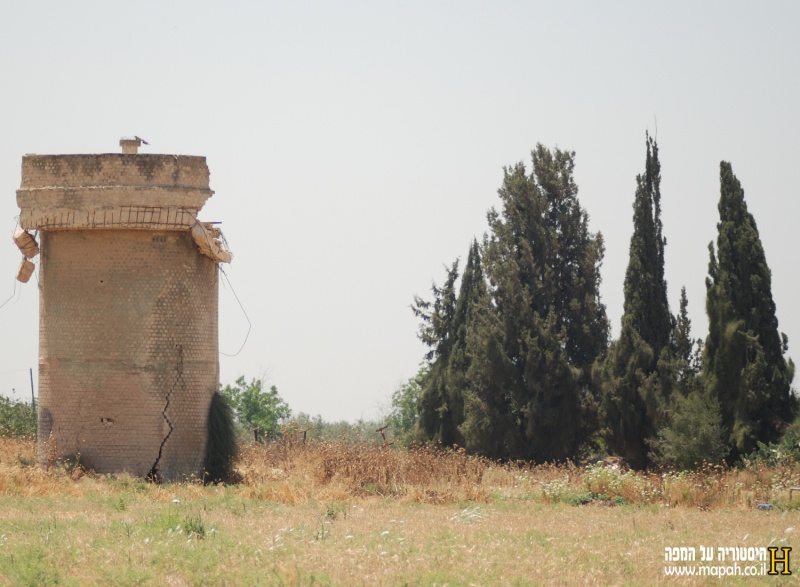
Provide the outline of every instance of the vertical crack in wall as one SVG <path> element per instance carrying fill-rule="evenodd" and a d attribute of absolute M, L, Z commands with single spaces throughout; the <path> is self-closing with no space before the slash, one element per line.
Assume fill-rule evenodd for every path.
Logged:
<path fill-rule="evenodd" d="M 174 428 L 167 414 L 170 403 L 171 396 L 178 384 L 182 382 L 183 376 L 183 352 L 182 345 L 176 345 L 178 357 L 176 368 L 176 377 L 165 397 L 166 401 L 162 416 L 168 427 L 168 431 L 160 445 L 157 457 L 150 471 L 147 476 L 147 479 L 157 483 L 161 482 L 162 478 L 158 467 L 163 454 L 163 449 L 172 433 Z"/>

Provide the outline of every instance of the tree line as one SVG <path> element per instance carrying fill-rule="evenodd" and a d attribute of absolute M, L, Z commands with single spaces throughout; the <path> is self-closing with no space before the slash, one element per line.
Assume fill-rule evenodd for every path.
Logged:
<path fill-rule="evenodd" d="M 633 204 L 633 224 L 624 289 L 624 307 L 619 338 L 610 341 L 609 321 L 599 291 L 604 250 L 602 234 L 589 231 L 587 214 L 580 204 L 574 176 L 575 153 L 536 145 L 530 172 L 522 162 L 504 169 L 499 206 L 488 211 L 489 232 L 471 243 L 462 272 L 458 259 L 448 266 L 443 284 L 434 284 L 430 300 L 415 296 L 412 309 L 420 321 L 419 337 L 428 348 L 419 374 L 394 395 L 395 405 L 414 403 L 413 427 L 405 423 L 410 438 L 466 448 L 471 453 L 506 460 L 560 461 L 605 453 L 621 456 L 636 468 L 661 465 L 689 468 L 699 461 L 734 460 L 766 443 L 778 441 L 798 415 L 798 400 L 791 386 L 795 366 L 786 356 L 789 340 L 779 330 L 771 289 L 771 277 L 755 221 L 745 202 L 744 191 L 727 161 L 720 164 L 719 224 L 716 245 L 710 242 L 706 305 L 710 328 L 704 339 L 693 339 L 684 287 L 677 315 L 669 307 L 664 267 L 666 243 L 661 216 L 661 170 L 657 141 L 646 134 L 644 171 L 637 176 Z"/>

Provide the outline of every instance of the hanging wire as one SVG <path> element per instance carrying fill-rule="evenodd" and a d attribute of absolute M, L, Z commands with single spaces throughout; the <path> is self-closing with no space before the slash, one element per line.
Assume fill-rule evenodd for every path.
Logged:
<path fill-rule="evenodd" d="M 248 329 L 243 342 L 235 354 L 228 354 L 220 351 L 219 354 L 229 357 L 235 357 L 242 351 L 247 341 L 252 328 L 252 324 L 228 277 L 222 266 L 218 265 L 220 271 L 224 277 L 231 291 L 248 323 Z"/>
<path fill-rule="evenodd" d="M 0 304 L 0 308 L 3 307 L 17 295 L 17 280 L 18 279 L 14 278 L 13 283 L 13 288 L 11 296 L 4 301 Z M 15 225 L 14 230 L 13 228 L 12 234 L 16 233 L 19 226 L 19 221 L 20 217 L 18 215 L 14 217 Z"/>
<path fill-rule="evenodd" d="M 13 299 L 17 294 L 17 280 L 18 279 L 14 278 L 14 282 L 12 294 L 5 301 L 0 304 L 0 308 L 4 307 L 7 303 Z"/>

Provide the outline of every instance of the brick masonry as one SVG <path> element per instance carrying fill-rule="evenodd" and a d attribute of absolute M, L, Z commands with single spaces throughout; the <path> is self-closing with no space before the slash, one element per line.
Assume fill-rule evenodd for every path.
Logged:
<path fill-rule="evenodd" d="M 213 193 L 208 187 L 209 173 L 204 157 L 142 154 L 133 155 L 104 154 L 100 155 L 28 155 L 23 158 L 21 187 L 17 192 L 17 202 L 21 209 L 20 224 L 25 229 L 128 228 L 151 230 L 159 228 L 190 228 L 195 224 L 198 211 Z"/>
<path fill-rule="evenodd" d="M 24 156 L 22 183 L 17 195 L 23 228 L 40 231 L 39 461 L 45 463 L 69 455 L 81 454 L 81 459 L 100 473 L 127 471 L 145 477 L 155 468 L 163 480 L 173 480 L 201 473 L 207 435 L 207 419 L 210 400 L 219 383 L 217 306 L 218 302 L 217 262 L 201 253 L 191 234 L 198 213 L 210 192 L 205 158 L 165 155 L 95 155 Z M 151 216 L 128 215 L 131 208 L 149 208 Z M 86 221 L 101 214 L 117 219 L 114 223 Z M 171 220 L 170 210 L 184 210 L 186 218 Z"/>

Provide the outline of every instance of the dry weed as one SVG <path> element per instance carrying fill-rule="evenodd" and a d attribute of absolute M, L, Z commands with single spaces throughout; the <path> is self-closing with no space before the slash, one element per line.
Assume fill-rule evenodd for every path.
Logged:
<path fill-rule="evenodd" d="M 426 446 L 407 449 L 341 442 L 291 442 L 284 440 L 263 445 L 251 444 L 243 446 L 235 469 L 240 480 L 235 489 L 241 497 L 294 505 L 313 501 L 334 502 L 357 498 L 382 497 L 404 502 L 435 504 L 489 501 L 493 499 L 536 499 L 548 502 L 564 501 L 578 505 L 592 502 L 650 504 L 706 509 L 737 507 L 751 508 L 760 503 L 772 502 L 791 508 L 789 488 L 800 486 L 800 466 L 790 465 L 769 467 L 762 464 L 741 468 L 704 464 L 699 470 L 690 472 L 633 472 L 605 463 L 581 467 L 571 463 L 561 464 L 500 463 L 468 455 L 461 449 L 449 451 Z M 133 483 L 141 484 L 151 500 L 165 504 L 179 494 L 188 499 L 200 498 L 205 490 L 197 480 L 166 486 L 150 485 L 118 475 L 113 477 L 98 475 L 75 465 L 61 464 L 51 467 L 37 466 L 34 440 L 0 438 L 0 495 L 36 496 L 53 495 L 82 496 L 89 494 L 116 495 Z"/>

